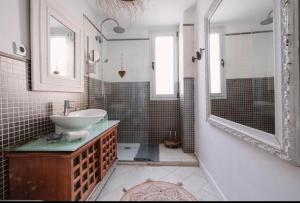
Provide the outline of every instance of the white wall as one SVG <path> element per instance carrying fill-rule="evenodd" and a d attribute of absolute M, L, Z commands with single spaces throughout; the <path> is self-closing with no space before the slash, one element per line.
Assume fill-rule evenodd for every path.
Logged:
<path fill-rule="evenodd" d="M 192 56 L 194 56 L 195 55 L 194 50 L 194 26 L 186 26 L 180 25 L 179 34 L 179 74 L 180 78 L 194 78 L 195 74 L 195 72 L 196 64 L 192 62 Z"/>
<path fill-rule="evenodd" d="M 275 69 L 274 59 L 274 55 L 275 51 L 273 45 L 273 33 L 258 33 L 260 34 L 246 35 L 237 35 L 225 36 L 224 51 L 226 79 L 243 78 L 253 78 L 270 77 L 274 77 Z"/>
<path fill-rule="evenodd" d="M 114 82 L 133 82 L 150 81 L 152 76 L 151 62 L 150 57 L 150 40 L 142 40 L 140 41 L 109 41 L 107 44 L 107 57 L 110 62 L 104 65 L 104 77 L 105 81 Z M 120 70 L 121 62 L 121 56 L 122 52 L 124 57 L 123 57 L 126 74 L 123 79 L 119 76 L 118 71 Z"/>
<path fill-rule="evenodd" d="M 274 77 L 275 68 L 274 61 L 274 55 L 275 51 L 273 46 L 274 40 L 274 33 L 270 32 L 264 33 L 249 34 L 237 35 L 224 35 L 223 38 L 224 42 L 223 45 L 225 64 L 225 73 L 227 79 L 244 78 L 253 78 L 270 77 Z M 257 23 L 257 21 L 248 21 L 243 23 L 239 22 L 229 22 L 221 24 L 214 24 L 212 29 L 223 32 L 223 34 L 238 33 L 244 32 L 259 31 L 264 31 L 273 30 L 273 25 L 262 26 Z"/>
<path fill-rule="evenodd" d="M 128 39 L 145 38 L 150 40 L 135 40 L 113 41 L 108 41 L 107 46 L 107 57 L 110 62 L 104 65 L 104 77 L 105 81 L 114 82 L 148 82 L 152 80 L 153 72 L 151 65 L 152 59 L 151 52 L 151 37 L 153 33 L 160 32 L 167 32 L 171 31 L 174 32 L 178 31 L 178 27 L 173 26 L 167 27 L 151 27 L 136 29 L 132 29 L 126 30 L 125 34 L 115 34 L 111 33 L 106 36 L 110 39 Z M 124 56 L 124 62 L 126 73 L 123 79 L 119 77 L 118 71 L 120 70 L 121 60 L 121 56 L 122 52 Z"/>
<path fill-rule="evenodd" d="M 205 58 L 199 62 L 196 75 L 196 108 L 195 112 L 196 118 L 196 153 L 198 157 L 209 172 L 225 196 L 230 200 L 300 200 L 300 169 L 273 156 L 264 151 L 257 148 L 230 135 L 210 125 L 206 121 L 206 106 L 207 108 L 205 89 L 206 91 L 205 76 Z M 198 0 L 197 15 L 198 22 L 196 26 L 198 31 L 197 35 L 198 45 L 196 48 L 205 47 L 204 30 L 204 16 L 212 0 Z"/>
<path fill-rule="evenodd" d="M 188 9 L 183 13 L 183 19 L 182 23 L 185 24 L 194 24 L 196 20 L 195 17 L 196 7 L 195 5 L 197 4 L 194 5 Z"/>
<path fill-rule="evenodd" d="M 195 72 L 196 64 L 192 62 L 192 58 L 195 54 L 194 48 L 195 42 L 195 33 L 194 29 L 195 17 L 196 7 L 194 4 L 193 6 L 185 11 L 182 16 L 181 23 L 179 29 L 179 77 L 182 81 L 183 78 L 194 78 L 195 74 Z"/>
<path fill-rule="evenodd" d="M 90 72 L 88 76 L 97 79 L 102 79 L 102 74 L 103 62 L 107 57 L 107 42 L 103 37 L 102 40 L 103 40 L 101 44 L 96 40 L 96 36 L 100 36 L 99 32 L 86 20 L 84 20 L 84 24 L 85 34 L 86 35 L 85 40 L 85 58 L 89 57 L 86 55 L 90 52 L 88 51 L 94 50 L 98 51 L 100 54 L 100 62 L 98 62 L 94 67 L 90 67 L 86 62 L 86 71 L 92 70 L 94 72 Z"/>
<path fill-rule="evenodd" d="M 0 21 L 0 51 L 11 54 L 13 54 L 13 48 L 12 44 L 14 41 L 23 44 L 30 49 L 30 0 L 0 0 L 0 12 L 1 16 Z M 70 14 L 70 16 L 76 20 L 81 24 L 83 24 L 83 14 L 86 14 L 94 23 L 98 22 L 98 18 L 94 12 L 90 7 L 85 0 L 58 0 L 59 3 L 66 9 L 66 13 Z M 30 56 L 26 57 L 30 59 Z"/>
<path fill-rule="evenodd" d="M 13 54 L 13 42 L 24 44 L 28 48 L 30 47 L 29 28 L 29 0 L 0 0 L 0 12 L 1 16 L 0 21 L 0 51 L 11 54 Z"/>
<path fill-rule="evenodd" d="M 194 78 L 195 74 L 196 64 L 192 62 L 192 56 L 194 56 L 195 55 L 194 50 L 194 26 L 185 26 L 183 27 L 184 43 L 183 47 L 184 51 L 184 54 L 183 52 L 184 58 L 184 78 Z"/>

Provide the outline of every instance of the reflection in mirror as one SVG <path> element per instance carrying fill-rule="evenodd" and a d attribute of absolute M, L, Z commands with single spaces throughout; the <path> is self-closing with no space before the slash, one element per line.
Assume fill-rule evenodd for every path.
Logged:
<path fill-rule="evenodd" d="M 75 78 L 75 32 L 74 32 L 65 26 L 57 20 L 52 16 L 50 16 L 50 40 L 49 38 L 50 48 L 49 52 L 50 56 L 50 70 L 51 74 L 58 76 L 69 78 Z"/>
<path fill-rule="evenodd" d="M 275 134 L 275 112 L 274 81 L 275 71 L 274 28 L 273 18 L 274 0 L 242 0 L 227 0 L 222 1 L 210 20 L 209 52 L 210 58 L 209 62 L 210 76 L 211 114 L 240 124 L 266 132 L 271 134 Z"/>

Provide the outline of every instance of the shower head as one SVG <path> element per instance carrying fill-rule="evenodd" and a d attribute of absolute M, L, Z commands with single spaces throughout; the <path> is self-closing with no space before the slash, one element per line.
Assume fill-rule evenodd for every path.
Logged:
<path fill-rule="evenodd" d="M 271 10 L 268 15 L 266 19 L 260 22 L 261 25 L 268 25 L 273 23 L 273 18 L 272 13 L 273 15 L 273 10 Z"/>
<path fill-rule="evenodd" d="M 114 27 L 113 30 L 115 33 L 121 34 L 125 32 L 125 29 L 122 27 L 120 25 L 118 21 L 112 18 L 107 18 L 103 20 L 100 27 L 101 28 L 100 30 L 102 31 L 102 28 L 105 22 L 110 21 L 112 21 L 116 23 L 118 25 Z"/>
<path fill-rule="evenodd" d="M 125 29 L 124 28 L 120 26 L 117 26 L 113 28 L 114 32 L 120 34 L 121 34 L 125 32 Z"/>

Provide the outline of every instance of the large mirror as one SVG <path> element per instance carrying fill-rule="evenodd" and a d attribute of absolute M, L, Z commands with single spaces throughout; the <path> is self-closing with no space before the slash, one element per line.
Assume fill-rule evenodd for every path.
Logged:
<path fill-rule="evenodd" d="M 244 0 L 242 4 L 237 0 L 227 0 L 222 2 L 210 20 L 210 30 L 209 34 L 210 42 L 210 76 L 211 114 L 234 122 L 260 130 L 271 134 L 275 134 L 275 113 L 274 80 L 275 73 L 274 24 L 274 0 L 266 0 L 256 3 L 251 0 Z"/>
<path fill-rule="evenodd" d="M 298 10 L 292 10 L 298 3 L 294 1 L 268 0 L 215 0 L 206 16 L 206 42 L 207 54 L 206 59 L 207 75 L 208 121 L 212 124 L 225 130 L 230 133 L 254 144 L 286 160 L 299 162 L 299 149 L 287 149 L 285 145 L 286 139 L 296 144 L 300 138 L 294 139 L 296 134 L 287 135 L 286 126 L 286 110 L 283 104 L 288 99 L 284 88 L 290 88 L 286 82 L 284 68 L 288 63 L 285 57 L 286 52 L 285 47 L 291 52 L 297 50 L 286 42 L 285 36 L 292 37 L 291 32 L 287 35 L 281 34 L 287 32 L 285 26 L 289 27 L 292 19 L 295 24 L 297 22 Z M 299 132 L 299 127 L 290 125 L 290 128 Z M 295 31 L 293 37 L 298 36 L 298 31 Z M 294 116 L 299 118 L 299 112 Z M 299 85 L 297 94 L 299 96 Z M 299 78 L 294 80 L 298 82 Z"/>
<path fill-rule="evenodd" d="M 82 29 L 83 26 L 81 22 L 77 22 L 73 16 L 67 13 L 67 9 L 60 5 L 60 2 L 55 0 L 30 0 L 31 18 L 31 39 L 32 67 L 32 87 L 34 91 L 48 91 L 71 92 L 84 92 L 84 73 L 83 54 L 84 52 L 82 44 L 83 40 Z"/>

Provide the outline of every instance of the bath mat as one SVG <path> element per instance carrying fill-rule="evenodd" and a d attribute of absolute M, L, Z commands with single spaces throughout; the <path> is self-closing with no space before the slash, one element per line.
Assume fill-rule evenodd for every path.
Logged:
<path fill-rule="evenodd" d="M 159 144 L 141 144 L 137 154 L 134 159 L 136 161 L 149 161 L 158 162 L 159 160 Z"/>
<path fill-rule="evenodd" d="M 128 190 L 123 190 L 126 192 L 124 195 L 121 199 L 121 201 L 197 201 L 197 199 L 190 193 L 186 190 L 179 184 L 174 184 L 166 182 L 158 181 L 146 181 L 146 182 L 136 186 Z"/>

